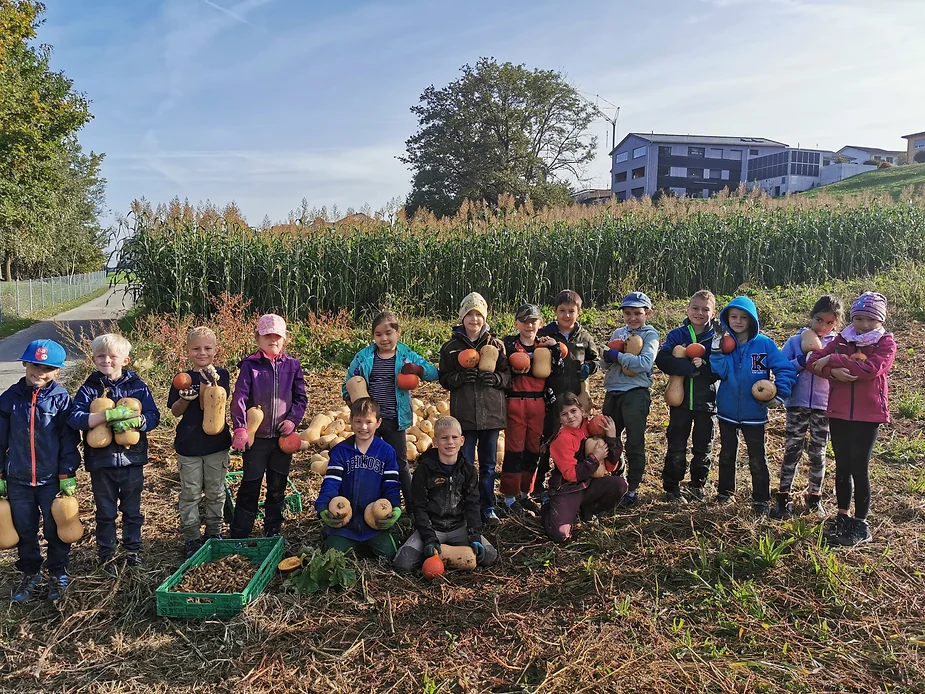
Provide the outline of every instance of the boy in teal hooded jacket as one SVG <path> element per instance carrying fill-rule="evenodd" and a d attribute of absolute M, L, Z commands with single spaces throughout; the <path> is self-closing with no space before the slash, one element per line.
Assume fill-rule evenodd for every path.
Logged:
<path fill-rule="evenodd" d="M 738 296 L 724 308 L 719 317 L 723 329 L 734 337 L 736 342 L 734 349 L 727 354 L 722 349 L 723 334 L 719 331 L 713 340 L 710 361 L 711 369 L 721 380 L 716 399 L 721 445 L 719 460 L 719 482 L 716 500 L 721 504 L 729 503 L 735 490 L 735 468 L 740 429 L 747 448 L 752 485 L 753 512 L 757 516 L 766 515 L 770 498 L 770 481 L 766 451 L 765 432 L 769 407 L 780 407 L 789 396 L 797 378 L 796 370 L 772 339 L 760 333 L 760 327 L 756 306 L 748 297 Z M 766 402 L 759 401 L 752 394 L 752 387 L 759 380 L 770 379 L 772 373 L 777 391 L 776 397 Z"/>

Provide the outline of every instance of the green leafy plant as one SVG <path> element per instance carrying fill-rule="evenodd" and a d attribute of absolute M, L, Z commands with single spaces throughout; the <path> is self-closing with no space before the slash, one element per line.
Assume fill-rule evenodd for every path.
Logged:
<path fill-rule="evenodd" d="M 788 548 L 796 541 L 793 536 L 782 540 L 775 539 L 769 532 L 759 539 L 757 547 L 748 547 L 740 548 L 739 551 L 753 567 L 761 569 L 772 568 L 783 558 L 790 555 Z"/>
<path fill-rule="evenodd" d="M 917 391 L 912 392 L 906 392 L 896 399 L 896 411 L 899 416 L 905 418 L 919 420 L 925 419 L 925 395 Z"/>
<path fill-rule="evenodd" d="M 358 577 L 355 564 L 344 554 L 333 548 L 323 552 L 315 548 L 303 547 L 299 555 L 302 561 L 302 566 L 291 573 L 283 583 L 283 590 L 304 594 L 311 594 L 336 588 L 349 589 L 357 583 Z"/>

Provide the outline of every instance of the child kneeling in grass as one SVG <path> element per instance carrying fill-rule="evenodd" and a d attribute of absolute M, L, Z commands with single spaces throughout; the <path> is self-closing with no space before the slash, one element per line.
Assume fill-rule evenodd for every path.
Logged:
<path fill-rule="evenodd" d="M 393 559 L 397 550 L 395 541 L 390 531 L 401 515 L 399 469 L 394 448 L 375 434 L 382 421 L 378 404 L 371 398 L 361 398 L 350 404 L 350 418 L 353 435 L 333 448 L 325 477 L 315 504 L 316 512 L 327 529 L 324 549 L 333 548 L 343 552 L 357 548 L 367 548 L 375 555 Z M 376 527 L 369 527 L 364 518 L 365 507 L 379 499 L 387 499 L 393 506 L 392 516 L 376 521 Z M 353 512 L 349 522 L 333 517 L 328 510 L 328 503 L 338 495 L 349 499 Z"/>
<path fill-rule="evenodd" d="M 393 563 L 394 568 L 406 570 L 419 568 L 426 557 L 439 553 L 441 544 L 472 547 L 480 566 L 491 566 L 498 560 L 497 552 L 481 533 L 482 526 L 477 472 L 462 452 L 463 437 L 461 425 L 454 417 L 444 417 L 435 422 L 433 438 L 435 447 L 431 447 L 419 458 L 412 479 L 412 500 L 414 515 L 415 531 L 399 550 Z"/>

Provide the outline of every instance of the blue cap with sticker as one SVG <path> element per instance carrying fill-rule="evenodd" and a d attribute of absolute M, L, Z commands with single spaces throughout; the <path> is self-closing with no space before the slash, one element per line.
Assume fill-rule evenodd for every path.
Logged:
<path fill-rule="evenodd" d="M 52 368 L 63 368 L 66 357 L 66 351 L 62 346 L 53 340 L 45 339 L 31 341 L 20 359 L 23 362 L 27 362 Z"/>

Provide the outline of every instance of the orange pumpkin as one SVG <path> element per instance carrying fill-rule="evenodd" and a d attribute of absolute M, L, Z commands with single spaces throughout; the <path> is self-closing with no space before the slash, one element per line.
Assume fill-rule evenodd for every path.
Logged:
<path fill-rule="evenodd" d="M 569 352 L 567 345 L 563 342 L 559 342 L 558 345 L 561 356 L 563 359 L 566 358 Z"/>
<path fill-rule="evenodd" d="M 184 390 L 189 389 L 192 385 L 192 378 L 187 372 L 181 372 L 176 375 L 173 380 L 173 386 L 178 390 Z"/>
<path fill-rule="evenodd" d="M 420 379 L 416 374 L 406 373 L 399 373 L 396 377 L 396 384 L 399 389 L 408 391 L 413 390 L 420 385 Z"/>
<path fill-rule="evenodd" d="M 721 343 L 721 352 L 724 354 L 729 354 L 735 351 L 737 344 L 736 340 L 732 335 L 727 334 L 723 336 Z"/>
<path fill-rule="evenodd" d="M 287 454 L 293 454 L 299 451 L 301 447 L 302 441 L 298 433 L 294 432 L 288 435 L 280 437 L 278 444 L 281 451 Z"/>
<path fill-rule="evenodd" d="M 508 361 L 511 369 L 514 373 L 525 373 L 529 371 L 531 366 L 531 361 L 529 355 L 524 352 L 515 352 L 509 357 Z"/>
<path fill-rule="evenodd" d="M 623 351 L 625 344 L 625 340 L 621 339 L 615 339 L 608 342 L 606 346 L 610 349 L 613 349 L 619 351 Z"/>
<path fill-rule="evenodd" d="M 445 570 L 445 566 L 442 559 L 439 554 L 434 554 L 426 559 L 423 563 L 422 568 L 422 572 L 425 578 L 434 579 L 444 575 Z"/>
<path fill-rule="evenodd" d="M 474 368 L 478 365 L 480 358 L 479 352 L 474 349 L 470 348 L 461 351 L 458 356 L 458 363 L 464 368 Z"/>
<path fill-rule="evenodd" d="M 685 354 L 688 359 L 700 358 L 704 358 L 706 354 L 706 349 L 704 345 L 700 343 L 692 343 L 686 347 Z"/>
<path fill-rule="evenodd" d="M 591 418 L 588 423 L 588 429 L 590 436 L 595 437 L 604 435 L 606 423 L 606 417 L 600 414 Z"/>

